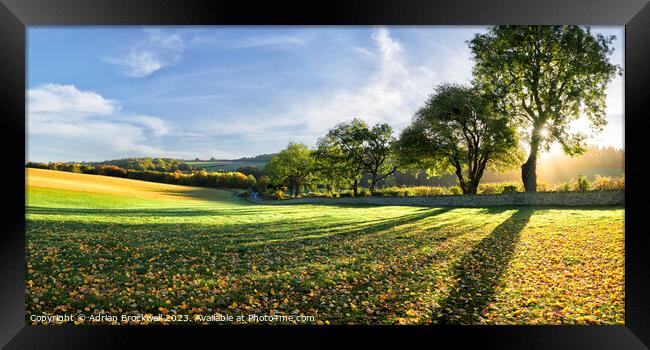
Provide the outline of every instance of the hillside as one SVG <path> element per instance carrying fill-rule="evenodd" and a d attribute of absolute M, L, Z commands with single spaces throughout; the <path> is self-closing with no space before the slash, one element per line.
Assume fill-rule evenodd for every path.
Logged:
<path fill-rule="evenodd" d="M 222 190 L 182 186 L 142 181 L 105 176 L 73 173 L 40 169 L 26 168 L 27 195 L 26 202 L 28 206 L 35 206 L 44 205 L 58 207 L 80 206 L 85 205 L 95 207 L 145 207 L 174 205 L 180 201 L 185 205 L 199 205 L 209 203 L 209 201 L 223 200 L 231 197 L 234 192 Z"/>

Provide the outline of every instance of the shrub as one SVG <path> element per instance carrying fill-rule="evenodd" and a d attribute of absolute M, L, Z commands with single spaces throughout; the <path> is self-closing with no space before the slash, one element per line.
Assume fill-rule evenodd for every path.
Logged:
<path fill-rule="evenodd" d="M 478 194 L 497 194 L 498 192 L 498 184 L 496 183 L 480 183 L 477 190 Z"/>
<path fill-rule="evenodd" d="M 571 183 L 572 182 L 559 182 L 554 186 L 554 190 L 557 192 L 569 192 L 571 191 L 573 187 Z"/>
<path fill-rule="evenodd" d="M 590 187 L 590 185 L 586 175 L 582 174 L 579 174 L 578 177 L 576 186 L 576 190 L 580 192 L 585 192 L 589 191 Z"/>
<path fill-rule="evenodd" d="M 285 196 L 285 192 L 279 189 L 273 192 L 273 198 L 277 200 L 280 200 L 284 198 Z"/>
<path fill-rule="evenodd" d="M 354 197 L 354 192 L 352 190 L 349 190 L 345 191 L 339 192 L 339 197 Z"/>
<path fill-rule="evenodd" d="M 332 198 L 333 196 L 333 194 L 328 192 L 324 192 L 314 191 L 315 192 L 310 192 L 304 195 L 304 197 L 308 197 L 327 198 Z"/>
<path fill-rule="evenodd" d="M 537 192 L 551 192 L 553 189 L 551 185 L 546 182 L 540 181 L 538 181 L 537 186 Z M 522 190 L 523 192 L 523 189 Z"/>
<path fill-rule="evenodd" d="M 257 183 L 257 181 L 254 175 L 250 174 L 247 177 L 248 184 L 251 186 L 255 186 Z M 245 173 L 244 175 L 246 175 Z"/>
<path fill-rule="evenodd" d="M 448 194 L 448 192 L 445 188 L 437 186 L 433 186 L 435 187 L 429 187 L 428 190 L 428 195 L 434 196 L 439 195 L 444 195 Z"/>
<path fill-rule="evenodd" d="M 266 193 L 267 190 L 270 183 L 270 178 L 266 175 L 262 175 L 257 182 L 256 186 L 256 190 L 260 193 Z"/>
<path fill-rule="evenodd" d="M 502 187 L 501 193 L 514 193 L 518 192 L 518 186 L 514 185 L 506 185 Z"/>
<path fill-rule="evenodd" d="M 625 186 L 625 181 L 623 176 L 617 178 L 605 177 L 599 176 L 597 175 L 594 180 L 591 184 L 592 190 L 599 191 L 624 190 Z"/>
<path fill-rule="evenodd" d="M 520 183 L 514 182 L 501 182 L 499 183 L 483 183 L 479 185 L 478 190 L 478 194 L 493 194 L 512 193 L 522 191 L 523 189 Z"/>
<path fill-rule="evenodd" d="M 360 190 L 359 188 L 358 195 L 360 197 L 364 197 L 371 196 L 372 194 L 370 190 L 366 188 L 361 188 Z"/>
<path fill-rule="evenodd" d="M 463 192 L 460 186 L 456 185 L 448 188 L 449 194 L 454 195 L 462 195 L 463 193 Z"/>

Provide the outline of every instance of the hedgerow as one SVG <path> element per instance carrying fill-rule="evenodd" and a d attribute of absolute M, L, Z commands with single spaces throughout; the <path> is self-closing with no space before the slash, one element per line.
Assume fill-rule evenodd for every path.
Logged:
<path fill-rule="evenodd" d="M 153 182 L 183 185 L 189 186 L 217 188 L 245 189 L 255 186 L 257 182 L 254 176 L 245 174 L 238 172 L 209 172 L 202 170 L 185 173 L 179 171 L 171 172 L 167 172 L 144 170 L 127 170 L 115 165 L 104 165 L 92 166 L 83 164 L 71 163 L 37 163 L 31 162 L 26 164 L 26 167 L 98 175 L 111 176 Z"/>

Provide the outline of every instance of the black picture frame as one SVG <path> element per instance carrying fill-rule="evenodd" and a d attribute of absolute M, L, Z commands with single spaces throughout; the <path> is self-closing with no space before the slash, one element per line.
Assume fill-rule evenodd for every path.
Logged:
<path fill-rule="evenodd" d="M 471 344 L 491 348 L 535 348 L 643 349 L 650 345 L 650 245 L 644 224 L 646 192 L 644 188 L 646 150 L 643 146 L 649 118 L 645 115 L 650 97 L 650 6 L 647 0 L 610 1 L 604 0 L 513 0 L 395 1 L 383 0 L 276 2 L 185 0 L 162 1 L 120 0 L 0 0 L 0 127 L 5 145 L 3 229 L 0 238 L 0 345 L 10 349 L 33 348 L 127 348 L 152 345 L 156 343 L 187 345 L 198 338 L 206 338 L 213 345 L 225 344 L 228 339 L 251 345 L 268 346 L 274 344 L 294 346 L 333 345 L 345 342 L 339 335 L 352 336 L 368 343 L 396 340 L 407 346 L 406 341 L 417 340 L 428 346 L 451 344 L 462 347 Z M 625 326 L 491 326 L 377 327 L 195 326 L 29 326 L 24 324 L 25 226 L 24 204 L 25 194 L 24 172 L 25 128 L 26 27 L 38 25 L 171 25 L 285 24 L 306 25 L 480 25 L 503 24 L 564 24 L 625 25 L 625 148 L 626 152 L 625 269 Z"/>

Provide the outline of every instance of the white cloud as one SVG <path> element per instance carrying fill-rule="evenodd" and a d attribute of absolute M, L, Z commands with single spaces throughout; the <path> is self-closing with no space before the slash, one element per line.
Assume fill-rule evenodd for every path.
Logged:
<path fill-rule="evenodd" d="M 113 113 L 117 109 L 116 102 L 105 98 L 98 94 L 91 91 L 81 91 L 72 85 L 44 84 L 37 88 L 28 90 L 28 109 L 29 113 L 61 115 L 65 115 L 71 117 L 84 117 L 92 115 L 104 115 Z"/>
<path fill-rule="evenodd" d="M 151 51 L 131 51 L 125 56 L 114 58 L 107 58 L 107 62 L 122 66 L 124 74 L 131 77 L 141 77 L 149 75 L 162 68 L 163 65 L 159 58 Z"/>
<path fill-rule="evenodd" d="M 165 151 L 150 144 L 157 138 L 170 132 L 169 126 L 161 119 L 154 116 L 119 114 L 116 101 L 107 99 L 95 92 L 80 90 L 72 85 L 47 84 L 28 90 L 27 123 L 28 159 L 37 161 L 70 160 L 100 160 L 110 155 L 121 157 L 143 155 L 164 154 Z M 47 150 L 56 150 L 64 158 L 52 159 L 39 159 L 41 154 L 52 156 Z"/>
<path fill-rule="evenodd" d="M 120 119 L 130 123 L 145 127 L 149 129 L 154 135 L 154 136 L 159 137 L 168 133 L 169 129 L 168 125 L 161 119 L 156 117 L 141 115 L 130 115 L 121 117 Z"/>
<path fill-rule="evenodd" d="M 127 51 L 117 56 L 105 58 L 105 61 L 113 64 L 119 66 L 123 74 L 130 77 L 142 77 L 150 75 L 166 66 L 177 63 L 181 58 L 185 47 L 184 42 L 179 34 L 172 34 L 157 30 L 150 29 L 144 31 L 145 35 L 144 39 L 127 49 Z"/>

